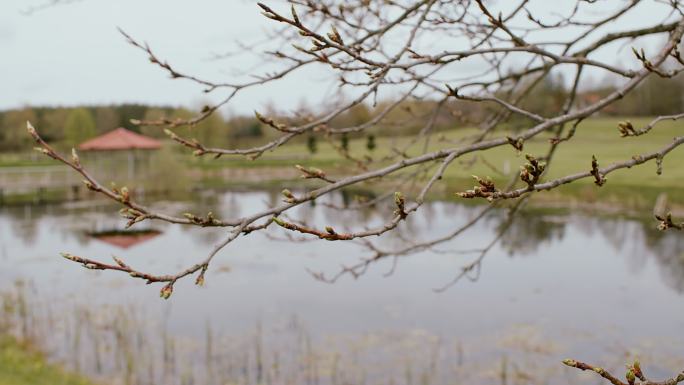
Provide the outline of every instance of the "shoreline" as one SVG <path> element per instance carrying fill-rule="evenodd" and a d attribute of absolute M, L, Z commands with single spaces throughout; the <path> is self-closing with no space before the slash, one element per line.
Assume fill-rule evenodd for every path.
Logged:
<path fill-rule="evenodd" d="M 549 192 L 535 192 L 527 206 L 530 210 L 550 210 L 561 213 L 569 213 L 595 214 L 603 216 L 618 216 L 638 219 L 653 218 L 654 208 L 657 201 L 676 217 L 684 217 L 684 204 L 676 198 L 684 197 L 684 193 L 677 195 L 677 189 L 672 193 L 653 188 L 642 188 L 625 199 L 628 193 L 622 190 L 632 191 L 636 187 L 626 186 L 604 187 L 600 190 L 589 184 L 576 184 L 574 189 L 556 190 Z M 224 192 L 245 192 L 266 191 L 278 194 L 283 189 L 296 183 L 300 184 L 299 189 L 311 189 L 317 186 L 315 182 L 290 179 L 271 179 L 266 181 L 233 181 L 229 183 L 218 183 L 204 184 L 191 190 L 145 191 L 142 195 L 147 205 L 159 201 L 174 201 L 181 202 L 191 200 L 193 195 L 199 191 Z M 117 204 L 93 192 L 87 191 L 76 198 L 66 190 L 47 190 L 42 197 L 35 194 L 23 194 L 5 195 L 0 202 L 0 209 L 33 205 L 69 205 L 79 207 L 104 204 Z M 450 179 L 433 191 L 427 198 L 427 202 L 447 202 L 473 206 L 485 205 L 486 201 L 482 199 L 466 199 L 455 196 L 455 185 L 461 186 L 472 181 Z M 389 191 L 389 187 L 385 182 L 363 189 L 355 188 L 343 190 L 350 194 L 360 196 L 374 196 Z M 417 191 L 403 190 L 407 195 Z M 298 188 L 291 188 L 294 192 Z M 137 193 L 132 189 L 134 195 Z"/>

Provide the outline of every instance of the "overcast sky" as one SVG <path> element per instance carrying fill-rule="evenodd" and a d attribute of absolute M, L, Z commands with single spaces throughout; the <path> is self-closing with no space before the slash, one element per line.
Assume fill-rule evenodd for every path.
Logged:
<path fill-rule="evenodd" d="M 84 0 L 49 8 L 27 15 L 22 12 L 33 6 L 43 4 L 50 0 L 0 0 L 0 48 L 3 56 L 0 62 L 0 109 L 32 105 L 66 105 L 134 102 L 194 106 L 209 100 L 218 100 L 223 94 L 206 95 L 195 85 L 186 81 L 171 81 L 166 73 L 149 63 L 143 53 L 127 44 L 117 30 L 119 26 L 136 38 L 148 42 L 161 58 L 167 59 L 180 70 L 218 81 L 231 81 L 235 68 L 248 69 L 254 65 L 253 59 L 236 57 L 229 61 L 211 61 L 212 54 L 229 51 L 236 40 L 257 42 L 274 23 L 261 16 L 255 0 Z M 270 102 L 276 102 L 280 107 L 293 108 L 304 99 L 313 100 L 312 95 L 319 97 L 334 90 L 321 73 L 306 71 L 283 82 L 247 92 L 232 103 L 228 110 L 242 113 L 261 108 Z M 642 7 L 628 16 L 626 21 L 633 29 L 644 23 L 653 23 L 651 9 Z M 542 9 L 553 10 L 572 3 L 564 0 L 536 0 L 535 4 Z M 621 60 L 612 52 L 603 52 L 604 56 L 615 62 Z M 613 26 L 624 29 L 625 24 Z"/>
<path fill-rule="evenodd" d="M 118 26 L 133 36 L 149 43 L 160 57 L 168 60 L 184 72 L 195 73 L 209 79 L 220 81 L 230 80 L 233 68 L 253 65 L 252 60 L 236 58 L 231 61 L 211 61 L 212 54 L 227 52 L 236 40 L 257 41 L 267 27 L 273 26 L 260 13 L 255 1 L 237 0 L 206 0 L 198 1 L 176 0 L 85 0 L 46 9 L 27 15 L 21 13 L 31 5 L 43 4 L 45 0 L 0 0 L 0 47 L 4 57 L 0 61 L 1 109 L 27 105 L 63 105 L 132 102 L 179 105 L 198 105 L 212 96 L 202 93 L 200 88 L 187 81 L 171 81 L 166 73 L 148 62 L 145 54 L 129 45 L 117 30 Z M 262 92 L 250 92 L 236 101 L 232 108 L 238 110 L 253 109 L 255 104 L 264 104 L 270 98 Z M 271 94 L 282 93 L 289 86 L 285 84 L 271 89 Z M 289 87 L 296 83 L 294 78 Z"/>

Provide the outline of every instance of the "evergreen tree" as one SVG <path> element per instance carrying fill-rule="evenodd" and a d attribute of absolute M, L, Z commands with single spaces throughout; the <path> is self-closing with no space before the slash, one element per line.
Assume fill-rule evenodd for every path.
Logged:
<path fill-rule="evenodd" d="M 367 136 L 367 138 L 366 147 L 369 152 L 373 152 L 374 151 L 376 147 L 375 136 L 372 134 L 371 134 Z"/>
<path fill-rule="evenodd" d="M 349 141 L 348 137 L 346 133 L 343 133 L 341 139 L 341 147 L 344 152 L 348 152 L 349 148 Z"/>
<path fill-rule="evenodd" d="M 315 154 L 317 151 L 317 147 L 316 138 L 314 135 L 310 135 L 307 140 L 307 147 L 310 153 L 311 154 Z"/>

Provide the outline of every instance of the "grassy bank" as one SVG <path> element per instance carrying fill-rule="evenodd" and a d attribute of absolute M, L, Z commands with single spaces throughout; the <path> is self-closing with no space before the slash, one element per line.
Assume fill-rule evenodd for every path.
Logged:
<path fill-rule="evenodd" d="M 35 351 L 29 346 L 18 343 L 15 339 L 5 336 L 0 336 L 0 385 L 92 385 L 92 383 L 83 377 L 69 373 L 58 367 L 47 363 L 43 355 Z"/>

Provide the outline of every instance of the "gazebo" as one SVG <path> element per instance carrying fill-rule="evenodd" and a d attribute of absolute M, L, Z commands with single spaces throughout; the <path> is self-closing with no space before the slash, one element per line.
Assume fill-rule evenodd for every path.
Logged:
<path fill-rule="evenodd" d="M 140 161 L 140 157 L 143 152 L 160 149 L 162 145 L 161 142 L 153 138 L 138 134 L 124 128 L 120 127 L 82 143 L 78 147 L 79 151 L 92 152 L 113 152 L 125 154 L 127 159 L 128 180 L 134 179 L 135 175 L 136 163 Z"/>

